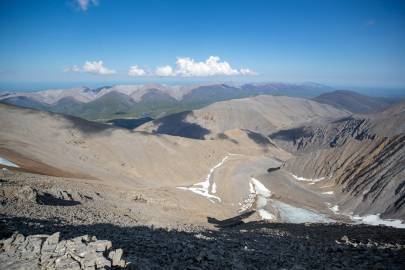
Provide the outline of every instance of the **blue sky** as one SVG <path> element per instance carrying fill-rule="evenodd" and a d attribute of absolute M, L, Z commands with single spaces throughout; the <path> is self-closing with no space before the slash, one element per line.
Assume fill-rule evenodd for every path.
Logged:
<path fill-rule="evenodd" d="M 299 82 L 310 81 L 339 86 L 405 87 L 405 1 L 374 0 L 338 1 L 240 1 L 236 0 L 228 1 L 166 1 L 150 0 L 146 1 L 102 0 L 45 0 L 37 1 L 1 0 L 0 5 L 0 90 L 39 88 L 117 83 L 215 81 L 270 81 Z"/>

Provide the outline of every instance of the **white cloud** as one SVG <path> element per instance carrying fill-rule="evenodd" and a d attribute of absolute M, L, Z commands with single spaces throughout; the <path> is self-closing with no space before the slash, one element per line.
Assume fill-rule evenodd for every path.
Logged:
<path fill-rule="evenodd" d="M 221 61 L 218 56 L 211 56 L 203 62 L 197 62 L 193 59 L 188 57 L 178 58 L 176 62 L 176 68 L 174 69 L 170 66 L 163 66 L 157 68 L 155 74 L 159 76 L 171 76 L 194 77 L 223 76 L 248 75 L 257 75 L 254 71 L 246 68 L 242 68 L 239 70 L 231 67 L 229 63 L 225 61 Z"/>
<path fill-rule="evenodd" d="M 102 75 L 106 75 L 115 74 L 116 72 L 117 71 L 108 68 L 103 65 L 103 61 L 99 60 L 100 61 L 86 61 L 82 68 L 81 68 L 76 65 L 71 66 L 64 69 L 64 72 L 84 72 L 89 73 Z"/>
<path fill-rule="evenodd" d="M 64 69 L 64 72 L 79 72 L 82 70 L 76 65 L 71 66 L 73 67 L 68 67 Z"/>
<path fill-rule="evenodd" d="M 132 66 L 131 66 L 128 72 L 128 75 L 131 76 L 136 77 L 141 76 L 145 76 L 146 74 L 145 70 L 144 70 L 141 68 L 140 68 L 136 65 Z"/>
<path fill-rule="evenodd" d="M 178 58 L 176 63 L 177 67 L 176 73 L 181 76 L 189 77 L 190 76 L 203 76 L 226 75 L 237 75 L 238 71 L 232 68 L 226 61 L 220 62 L 220 58 L 215 56 L 211 56 L 204 62 L 197 62 L 192 59 L 187 57 L 183 58 Z"/>
<path fill-rule="evenodd" d="M 109 69 L 103 65 L 103 61 L 99 60 L 101 61 L 86 61 L 86 62 L 83 67 L 83 71 L 89 73 L 95 74 L 106 75 L 115 74 L 116 72 L 115 70 Z"/>
<path fill-rule="evenodd" d="M 256 72 L 248 68 L 239 68 L 241 69 L 232 68 L 228 62 L 222 60 L 217 56 L 211 56 L 204 61 L 198 62 L 191 58 L 187 57 L 178 58 L 175 67 L 168 65 L 159 66 L 156 68 L 154 73 L 148 72 L 137 65 L 131 66 L 128 71 L 128 76 L 138 77 L 154 75 L 162 77 L 172 77 L 176 76 L 185 77 L 198 77 L 221 76 L 246 76 L 257 75 Z M 107 75 L 114 74 L 117 72 L 104 66 L 103 61 L 99 60 L 97 61 L 86 61 L 82 68 L 76 65 L 64 69 L 64 72 L 83 72 L 102 75 Z"/>
<path fill-rule="evenodd" d="M 76 0 L 77 3 L 79 7 L 82 11 L 86 11 L 89 7 L 91 5 L 97 6 L 99 2 L 98 0 Z"/>
<path fill-rule="evenodd" d="M 156 68 L 155 73 L 158 76 L 163 76 L 165 77 L 170 76 L 174 76 L 175 74 L 172 67 L 168 65 L 164 66 L 161 66 Z"/>

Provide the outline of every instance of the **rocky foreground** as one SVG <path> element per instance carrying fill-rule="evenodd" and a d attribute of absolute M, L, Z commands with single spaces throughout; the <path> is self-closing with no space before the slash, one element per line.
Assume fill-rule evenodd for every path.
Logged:
<path fill-rule="evenodd" d="M 2 251 L 0 255 L 1 268 L 8 269 L 69 269 L 73 270 L 90 269 L 122 268 L 124 267 L 131 268 L 131 266 L 121 259 L 123 249 L 111 250 L 111 241 L 103 240 L 97 240 L 95 236 L 91 237 L 87 235 L 76 237 L 72 239 L 59 241 L 59 232 L 49 235 L 42 234 L 26 236 L 16 233 L 9 238 L 1 241 Z"/>
<path fill-rule="evenodd" d="M 0 269 L 166 269 L 403 269 L 405 264 L 405 229 L 398 229 L 382 226 L 355 225 L 334 223 L 330 224 L 292 224 L 251 221 L 228 223 L 226 227 L 216 227 L 206 222 L 217 218 L 202 217 L 206 223 L 187 222 L 186 218 L 193 213 L 170 206 L 167 201 L 161 202 L 143 190 L 123 191 L 101 185 L 97 182 L 89 183 L 71 179 L 58 178 L 5 171 L 0 177 Z"/>
<path fill-rule="evenodd" d="M 332 224 L 290 224 L 255 222 L 245 223 L 228 228 L 204 229 L 184 226 L 176 230 L 143 226 L 123 227 L 110 224 L 99 224 L 75 226 L 47 220 L 37 220 L 26 218 L 16 218 L 2 216 L 1 247 L 0 259 L 1 269 L 163 269 L 342 269 L 402 269 L 405 264 L 405 230 L 379 226 Z M 21 234 L 12 233 L 18 230 Z"/>

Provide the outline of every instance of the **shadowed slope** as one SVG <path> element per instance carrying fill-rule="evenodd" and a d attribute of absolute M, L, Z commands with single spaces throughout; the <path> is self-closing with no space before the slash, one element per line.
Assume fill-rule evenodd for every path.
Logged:
<path fill-rule="evenodd" d="M 371 97 L 359 94 L 353 91 L 341 90 L 322 94 L 312 99 L 318 102 L 328 104 L 340 109 L 344 109 L 353 113 L 371 113 L 384 110 L 390 106 L 395 101 L 385 98 Z"/>

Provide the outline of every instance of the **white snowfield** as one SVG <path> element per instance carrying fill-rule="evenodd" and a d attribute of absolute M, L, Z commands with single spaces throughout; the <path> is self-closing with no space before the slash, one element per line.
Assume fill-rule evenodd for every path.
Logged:
<path fill-rule="evenodd" d="M 332 206 L 331 203 L 326 203 L 329 209 L 335 214 L 339 214 L 339 206 L 337 205 Z"/>
<path fill-rule="evenodd" d="M 352 220 L 359 224 L 378 225 L 384 225 L 393 227 L 398 228 L 405 228 L 405 224 L 402 220 L 396 219 L 382 219 L 380 218 L 380 214 L 375 214 L 377 215 L 373 215 L 359 216 L 358 215 L 352 216 Z"/>
<path fill-rule="evenodd" d="M 271 191 L 266 188 L 260 181 L 252 177 L 251 176 L 249 183 L 249 194 L 246 199 L 239 203 L 240 207 L 238 212 L 243 212 L 247 210 L 252 208 L 254 203 L 256 202 L 256 209 L 262 219 L 268 220 L 272 220 L 275 218 L 274 215 L 263 209 L 267 204 L 268 200 L 271 195 Z"/>
<path fill-rule="evenodd" d="M 380 214 L 362 216 L 340 213 L 338 204 L 333 206 L 329 203 L 327 203 L 329 209 L 335 214 L 339 214 L 347 216 L 356 223 L 359 224 L 364 224 L 377 226 L 378 225 L 382 225 L 389 226 L 397 228 L 405 228 L 405 224 L 402 220 L 398 219 L 384 219 L 380 218 Z"/>
<path fill-rule="evenodd" d="M 293 206 L 279 201 L 274 201 L 271 205 L 278 210 L 282 220 L 283 221 L 291 223 L 303 223 L 308 222 L 327 223 L 336 222 L 322 214 L 320 214 L 310 210 Z"/>
<path fill-rule="evenodd" d="M 260 216 L 263 220 L 274 220 L 275 216 L 271 213 L 264 209 L 270 199 L 271 194 L 272 194 L 270 190 L 269 190 L 258 180 L 252 177 L 250 180 L 250 191 L 254 190 L 254 192 L 256 196 L 256 207 L 258 212 Z"/>
<path fill-rule="evenodd" d="M 19 166 L 12 162 L 4 158 L 0 157 L 0 164 L 11 167 L 15 167 L 18 168 Z"/>
<path fill-rule="evenodd" d="M 256 200 L 256 209 L 258 213 L 263 220 L 276 220 L 276 215 L 265 209 L 268 203 L 275 209 L 282 221 L 285 221 L 293 223 L 314 222 L 322 222 L 324 223 L 333 222 L 333 220 L 321 214 L 319 214 L 310 210 L 296 207 L 279 201 L 270 199 L 272 194 L 270 190 L 263 185 L 260 181 L 252 177 L 249 184 L 250 186 L 250 194 L 255 196 L 249 196 L 249 198 L 253 198 L 249 202 L 250 204 L 243 205 L 243 209 L 249 209 Z"/>
<path fill-rule="evenodd" d="M 177 187 L 178 189 L 187 190 L 191 191 L 197 194 L 205 197 L 212 202 L 215 203 L 215 199 L 216 200 L 221 203 L 221 198 L 215 195 L 214 195 L 217 191 L 217 187 L 215 182 L 211 183 L 211 177 L 214 172 L 217 168 L 221 167 L 229 157 L 229 154 L 223 158 L 220 162 L 210 169 L 209 173 L 208 174 L 203 182 L 200 182 L 188 187 Z M 211 189 L 211 194 L 210 192 Z"/>
<path fill-rule="evenodd" d="M 291 174 L 296 180 L 301 181 L 310 182 L 315 183 L 323 180 L 327 178 L 325 177 L 317 178 L 313 179 L 309 178 L 300 177 L 291 173 Z"/>

